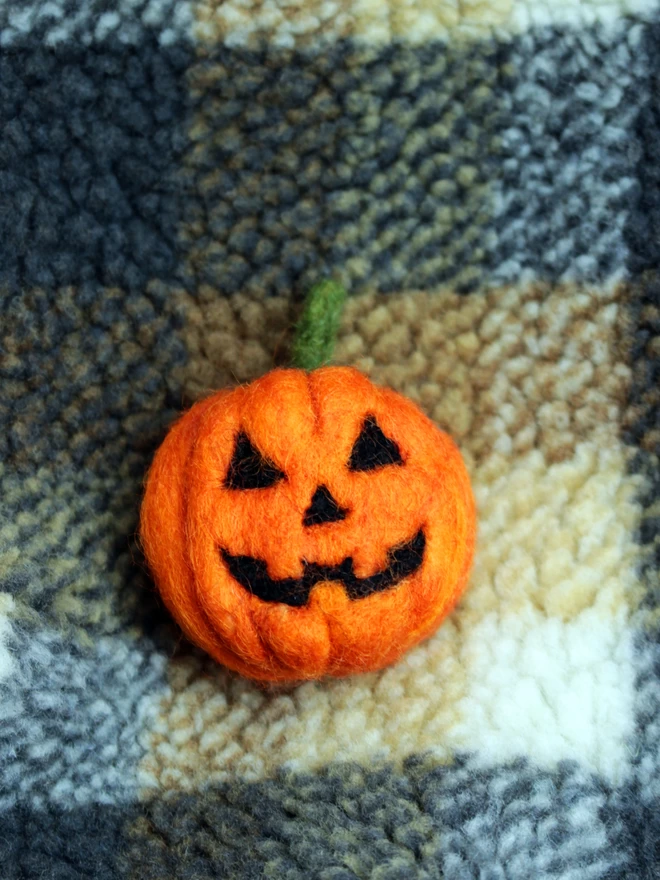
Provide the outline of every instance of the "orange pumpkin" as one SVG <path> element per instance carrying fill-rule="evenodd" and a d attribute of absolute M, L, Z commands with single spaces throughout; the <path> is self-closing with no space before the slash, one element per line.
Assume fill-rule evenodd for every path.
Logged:
<path fill-rule="evenodd" d="M 141 515 L 141 536 L 145 553 L 165 603 L 188 637 L 220 662 L 246 676 L 269 681 L 299 680 L 369 671 L 384 667 L 433 631 L 457 600 L 467 580 L 474 549 L 475 511 L 468 475 L 456 446 L 412 402 L 393 391 L 376 386 L 352 368 L 326 367 L 309 373 L 296 369 L 275 370 L 248 385 L 220 392 L 194 406 L 173 426 L 155 458 L 147 480 Z"/>

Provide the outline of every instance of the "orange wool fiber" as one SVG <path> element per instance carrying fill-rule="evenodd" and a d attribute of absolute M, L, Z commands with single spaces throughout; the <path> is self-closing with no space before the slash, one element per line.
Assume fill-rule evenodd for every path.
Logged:
<path fill-rule="evenodd" d="M 165 605 L 189 638 L 222 664 L 250 678 L 267 681 L 296 681 L 371 671 L 387 666 L 436 629 L 466 586 L 474 551 L 476 517 L 469 477 L 456 445 L 409 400 L 391 390 L 377 387 L 359 371 L 344 367 L 324 367 L 308 373 L 297 369 L 276 369 L 248 385 L 220 392 L 193 406 L 169 431 L 148 473 L 141 515 L 141 542 Z"/>

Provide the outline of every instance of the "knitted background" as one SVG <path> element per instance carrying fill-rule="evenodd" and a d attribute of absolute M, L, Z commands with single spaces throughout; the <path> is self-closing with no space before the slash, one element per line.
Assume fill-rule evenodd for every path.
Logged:
<path fill-rule="evenodd" d="M 0 872 L 4 880 L 276 878 L 502 880 L 647 880 L 660 874 L 660 1 L 645 0 L 0 0 Z M 294 687 L 265 688 L 231 675 L 189 645 L 162 609 L 134 540 L 144 474 L 168 425 L 182 408 L 224 384 L 247 381 L 285 360 L 302 293 L 325 274 L 340 278 L 350 291 L 335 358 L 408 395 L 457 439 L 471 472 L 480 515 L 477 554 L 469 591 L 438 633 L 384 673 Z"/>

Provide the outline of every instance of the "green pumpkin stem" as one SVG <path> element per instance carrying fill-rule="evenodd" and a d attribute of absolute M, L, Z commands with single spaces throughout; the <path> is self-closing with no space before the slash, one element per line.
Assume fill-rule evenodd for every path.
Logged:
<path fill-rule="evenodd" d="M 339 284 L 331 280 L 325 280 L 314 285 L 307 296 L 301 316 L 297 324 L 292 347 L 292 363 L 294 367 L 309 371 L 328 363 L 331 359 L 339 327 L 343 307 L 346 297 L 346 290 Z"/>

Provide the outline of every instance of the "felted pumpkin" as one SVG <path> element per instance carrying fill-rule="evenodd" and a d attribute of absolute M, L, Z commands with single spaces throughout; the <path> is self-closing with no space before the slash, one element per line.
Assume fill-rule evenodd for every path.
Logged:
<path fill-rule="evenodd" d="M 411 401 L 389 389 L 378 387 L 354 368 L 324 367 L 314 370 L 276 369 L 248 385 L 221 391 L 193 406 L 171 429 L 157 453 L 148 476 L 141 516 L 141 542 L 164 602 L 187 636 L 222 664 L 246 676 L 267 681 L 301 680 L 375 670 L 391 663 L 432 632 L 455 603 L 465 585 L 473 554 L 476 515 L 469 479 L 457 447 Z"/>

